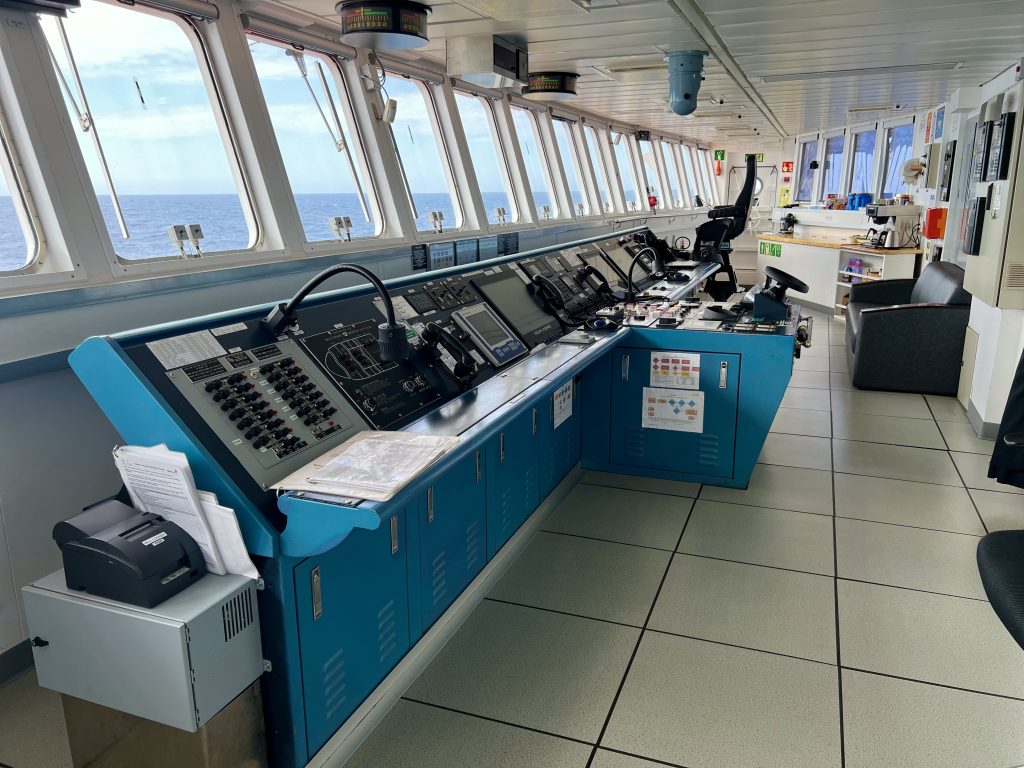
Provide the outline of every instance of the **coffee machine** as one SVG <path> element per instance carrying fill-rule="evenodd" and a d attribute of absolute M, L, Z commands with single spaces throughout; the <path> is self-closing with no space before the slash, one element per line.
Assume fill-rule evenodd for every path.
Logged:
<path fill-rule="evenodd" d="M 779 234 L 792 234 L 794 230 L 794 227 L 798 222 L 795 216 L 791 213 L 788 213 L 779 220 Z"/>
<path fill-rule="evenodd" d="M 876 248 L 891 249 L 910 247 L 919 242 L 919 235 L 914 231 L 920 222 L 922 208 L 918 205 L 902 205 L 895 203 L 878 203 L 865 206 L 865 213 L 874 223 L 881 226 L 881 230 L 876 231 L 866 245 Z"/>

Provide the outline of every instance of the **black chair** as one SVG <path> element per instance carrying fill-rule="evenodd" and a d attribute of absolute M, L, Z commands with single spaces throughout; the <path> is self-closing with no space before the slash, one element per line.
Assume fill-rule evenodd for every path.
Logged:
<path fill-rule="evenodd" d="M 709 261 L 722 265 L 720 271 L 706 282 L 705 291 L 716 301 L 724 301 L 739 290 L 737 278 L 730 259 L 730 241 L 744 232 L 754 199 L 753 193 L 756 177 L 756 157 L 748 154 L 746 161 L 746 177 L 734 204 L 714 207 L 707 212 L 710 220 L 697 227 L 693 251 L 696 260 Z"/>
<path fill-rule="evenodd" d="M 970 311 L 971 295 L 963 289 L 964 270 L 949 262 L 932 262 L 927 265 L 919 278 L 867 282 L 851 286 L 846 314 L 846 344 L 850 375 L 856 388 L 955 396 L 959 383 L 964 342 Z"/>

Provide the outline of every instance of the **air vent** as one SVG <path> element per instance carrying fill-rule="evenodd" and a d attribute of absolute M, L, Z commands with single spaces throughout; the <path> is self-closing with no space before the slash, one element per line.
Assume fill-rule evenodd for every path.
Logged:
<path fill-rule="evenodd" d="M 1008 289 L 1024 289 L 1024 264 L 1016 263 L 1018 264 L 1008 264 L 1007 267 L 1004 287 Z"/>
<path fill-rule="evenodd" d="M 247 589 L 243 592 L 238 594 L 222 605 L 222 618 L 224 637 L 226 643 L 253 623 L 252 589 Z"/>
<path fill-rule="evenodd" d="M 455 0 L 463 7 L 497 20 L 512 21 L 537 17 L 566 16 L 590 12 L 591 0 Z"/>

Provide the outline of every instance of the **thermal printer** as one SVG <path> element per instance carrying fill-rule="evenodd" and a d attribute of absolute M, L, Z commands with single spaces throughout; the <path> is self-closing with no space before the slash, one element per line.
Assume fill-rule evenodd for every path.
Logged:
<path fill-rule="evenodd" d="M 67 587 L 110 599 L 150 608 L 178 593 L 206 574 L 204 558 L 196 542 L 182 528 L 158 515 L 139 511 L 115 499 L 109 499 L 87 508 L 77 516 L 56 524 L 52 535 L 62 553 Z"/>

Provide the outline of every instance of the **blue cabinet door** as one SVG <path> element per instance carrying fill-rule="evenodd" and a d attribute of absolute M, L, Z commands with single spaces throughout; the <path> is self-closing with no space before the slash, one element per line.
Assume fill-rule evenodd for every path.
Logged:
<path fill-rule="evenodd" d="M 544 400 L 539 414 L 540 454 L 540 497 L 542 501 L 580 460 L 580 418 L 579 381 L 570 378 L 559 383 L 559 388 L 568 385 L 572 387 L 571 415 L 555 427 L 555 394 L 550 395 Z"/>
<path fill-rule="evenodd" d="M 422 631 L 426 631 L 452 603 L 485 565 L 487 558 L 484 458 L 482 449 L 455 464 L 431 486 L 421 498 L 418 516 L 419 540 L 419 582 Z"/>
<path fill-rule="evenodd" d="M 703 393 L 703 426 L 701 432 L 688 432 L 662 428 L 643 428 L 643 418 L 647 405 L 643 389 L 651 387 L 651 349 L 623 348 L 616 351 L 611 373 L 612 379 L 611 396 L 610 460 L 612 464 L 680 472 L 688 475 L 727 478 L 732 477 L 735 455 L 740 355 L 700 352 L 699 390 Z M 693 390 L 677 389 L 682 400 Z"/>
<path fill-rule="evenodd" d="M 301 652 L 308 758 L 313 756 L 410 649 L 406 552 L 406 510 L 400 510 L 382 522 L 381 527 L 371 531 L 356 529 L 342 543 L 325 554 L 302 561 L 294 570 Z"/>
<path fill-rule="evenodd" d="M 518 417 L 486 443 L 487 551 L 488 561 L 503 546 L 539 504 L 539 478 L 540 458 L 538 448 L 540 439 L 537 433 L 539 414 L 535 407 Z"/>

